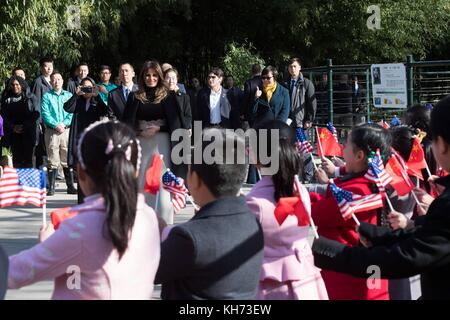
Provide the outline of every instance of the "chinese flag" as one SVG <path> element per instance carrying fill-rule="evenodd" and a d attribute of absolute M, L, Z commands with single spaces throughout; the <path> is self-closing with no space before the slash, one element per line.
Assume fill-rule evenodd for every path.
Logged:
<path fill-rule="evenodd" d="M 415 176 L 422 180 L 423 180 L 423 178 L 421 170 L 427 167 L 427 166 L 423 149 L 418 139 L 414 137 L 414 140 L 410 156 L 406 164 L 408 168 L 408 174 Z"/>
<path fill-rule="evenodd" d="M 298 226 L 306 226 L 310 225 L 309 215 L 299 197 L 283 197 L 285 198 L 280 198 L 274 212 L 277 222 L 281 225 L 286 219 L 289 215 L 296 215 L 298 222 Z"/>
<path fill-rule="evenodd" d="M 318 135 L 317 148 L 319 157 L 326 156 L 338 156 L 343 157 L 343 146 L 337 142 L 337 138 L 333 134 L 328 128 L 318 128 Z M 320 144 L 318 143 L 320 139 Z"/>
<path fill-rule="evenodd" d="M 152 161 L 149 167 L 146 172 L 146 179 L 144 189 L 144 191 L 155 195 L 159 192 L 160 186 L 161 176 L 161 172 L 163 163 L 161 158 L 159 154 L 155 154 L 152 159 Z"/>
<path fill-rule="evenodd" d="M 406 171 L 395 155 L 393 155 L 387 163 L 385 168 L 392 178 L 392 182 L 390 184 L 397 192 L 400 197 L 409 193 L 414 189 L 414 185 L 409 177 L 406 172 Z"/>
<path fill-rule="evenodd" d="M 55 210 L 50 213 L 51 221 L 53 225 L 55 230 L 58 229 L 59 226 L 61 222 L 67 219 L 69 219 L 77 215 L 79 213 L 75 211 L 69 212 L 70 208 L 71 207 L 67 207 L 65 208 Z"/>

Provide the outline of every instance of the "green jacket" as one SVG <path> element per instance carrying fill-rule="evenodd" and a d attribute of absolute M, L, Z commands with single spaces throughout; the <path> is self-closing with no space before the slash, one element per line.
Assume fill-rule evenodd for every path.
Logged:
<path fill-rule="evenodd" d="M 60 95 L 57 94 L 54 89 L 44 94 L 42 98 L 41 109 L 41 116 L 45 126 L 50 128 L 55 129 L 59 123 L 63 123 L 68 128 L 71 124 L 73 114 L 66 112 L 63 107 L 65 102 L 69 100 L 72 96 L 72 93 L 64 90 L 61 91 Z"/>

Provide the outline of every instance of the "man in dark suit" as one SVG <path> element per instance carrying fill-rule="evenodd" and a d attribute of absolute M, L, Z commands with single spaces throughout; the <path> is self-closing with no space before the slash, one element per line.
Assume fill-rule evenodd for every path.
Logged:
<path fill-rule="evenodd" d="M 40 59 L 40 71 L 41 75 L 37 77 L 33 84 L 32 88 L 32 92 L 36 97 L 39 108 L 40 111 L 41 105 L 43 95 L 51 90 L 52 88 L 50 77 L 54 70 L 53 59 L 48 57 Z M 46 157 L 46 151 L 44 139 L 45 131 L 44 133 L 45 127 L 41 120 L 39 131 L 39 141 L 35 151 L 35 166 L 38 168 L 45 165 Z"/>
<path fill-rule="evenodd" d="M 289 117 L 292 121 L 291 126 L 295 128 L 303 128 L 307 129 L 311 127 L 314 120 L 317 109 L 317 102 L 314 85 L 309 79 L 305 78 L 301 72 L 301 63 L 299 58 L 293 58 L 289 60 L 288 66 L 288 70 L 290 77 L 285 81 L 284 86 L 288 89 L 291 100 L 291 109 Z"/>
<path fill-rule="evenodd" d="M 119 66 L 119 74 L 121 85 L 117 88 L 113 90 L 109 93 L 108 100 L 108 118 L 113 119 L 122 120 L 123 113 L 130 94 L 138 90 L 138 86 L 134 84 L 133 79 L 135 76 L 135 72 L 133 66 L 129 63 L 124 63 Z"/>
<path fill-rule="evenodd" d="M 197 100 L 197 120 L 202 121 L 202 128 L 213 127 L 236 129 L 241 127 L 239 116 L 239 96 L 236 91 L 230 91 L 222 87 L 222 83 L 224 75 L 223 71 L 218 68 L 213 68 L 208 75 L 208 83 L 209 87 L 201 90 L 198 95 Z"/>
<path fill-rule="evenodd" d="M 255 102 L 255 95 L 258 88 L 261 89 L 262 87 L 261 70 L 261 66 L 258 64 L 254 64 L 251 70 L 252 74 L 252 78 L 247 80 L 244 85 L 244 94 L 241 109 L 240 117 L 243 122 L 248 122 L 250 118 L 250 113 L 254 106 Z"/>
<path fill-rule="evenodd" d="M 203 136 L 215 137 L 215 159 L 218 155 L 223 164 L 214 163 L 210 165 L 205 164 L 205 158 L 191 164 L 187 178 L 190 190 L 195 201 L 201 208 L 192 219 L 185 223 L 174 227 L 162 243 L 160 263 L 154 283 L 162 283 L 162 299 L 255 299 L 259 282 L 260 270 L 262 265 L 264 241 L 261 227 L 255 216 L 246 205 L 245 198 L 237 195 L 245 177 L 245 164 L 238 159 L 237 163 L 226 163 L 226 151 L 238 154 L 237 150 L 225 150 L 229 145 L 241 150 L 245 149 L 245 140 L 235 133 L 213 128 L 204 130 Z M 196 147 L 204 154 L 204 150 L 211 142 L 202 139 L 197 141 Z"/>

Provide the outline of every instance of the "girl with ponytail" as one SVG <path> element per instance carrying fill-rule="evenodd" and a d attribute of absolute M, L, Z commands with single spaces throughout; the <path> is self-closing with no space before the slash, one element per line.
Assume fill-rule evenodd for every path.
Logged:
<path fill-rule="evenodd" d="M 77 148 L 79 184 L 86 197 L 83 204 L 71 208 L 69 212 L 77 212 L 76 216 L 61 223 L 56 232 L 51 224 L 44 227 L 40 234 L 41 243 L 30 249 L 10 257 L 8 284 L 9 288 L 19 288 L 46 279 L 55 278 L 53 299 L 148 299 L 152 297 L 154 279 L 159 262 L 160 252 L 160 242 L 157 218 L 155 212 L 145 204 L 144 196 L 138 194 L 137 179 L 141 156 L 140 146 L 133 130 L 118 122 L 103 122 L 95 122 L 87 128 L 80 137 Z"/>
<path fill-rule="evenodd" d="M 309 226 L 299 227 L 296 216 L 289 215 L 280 225 L 275 215 L 275 211 L 280 200 L 289 197 L 297 197 L 294 187 L 294 179 L 295 175 L 301 176 L 303 163 L 297 152 L 295 144 L 296 139 L 294 130 L 282 121 L 273 120 L 262 124 L 257 129 L 268 129 L 267 135 L 258 135 L 258 146 L 265 142 L 268 151 L 279 154 L 279 169 L 273 176 L 263 176 L 246 197 L 249 208 L 258 218 L 263 228 L 265 246 L 264 251 L 264 258 L 260 278 L 257 299 L 323 300 L 328 298 L 325 286 L 319 269 L 315 267 L 308 240 Z M 300 185 L 303 204 L 306 210 L 310 212 L 309 196 L 304 186 Z M 277 130 L 279 135 L 278 146 L 271 145 L 271 137 Z M 261 168 L 260 163 L 256 166 Z M 265 141 L 260 140 L 266 137 Z"/>

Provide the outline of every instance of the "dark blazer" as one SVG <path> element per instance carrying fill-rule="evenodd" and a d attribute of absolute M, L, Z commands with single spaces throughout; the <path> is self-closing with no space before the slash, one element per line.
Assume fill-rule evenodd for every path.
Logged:
<path fill-rule="evenodd" d="M 243 99 L 241 107 L 241 115 L 243 115 L 245 120 L 249 121 L 255 102 L 255 96 L 257 89 L 258 86 L 262 91 L 262 80 L 260 75 L 257 75 L 250 79 L 245 82 L 244 86 L 244 90 Z"/>
<path fill-rule="evenodd" d="M 222 88 L 221 107 L 221 119 L 220 126 L 224 128 L 236 129 L 241 127 L 239 116 L 240 116 L 240 111 L 239 96 L 236 91 L 231 90 L 231 91 Z M 203 121 L 202 122 L 203 129 L 211 126 L 210 117 L 210 96 L 211 90 L 208 86 L 208 88 L 204 88 L 198 93 L 197 100 L 197 113 L 198 119 L 195 120 Z M 228 107 L 227 105 L 228 103 L 230 108 L 228 118 L 225 114 Z"/>
<path fill-rule="evenodd" d="M 293 87 L 291 85 L 291 80 L 290 76 L 284 83 L 284 85 L 289 91 L 289 97 L 292 98 L 290 109 L 289 117 L 292 121 L 291 127 L 303 127 L 306 121 L 314 122 L 317 109 L 317 101 L 315 93 L 315 88 L 313 83 L 308 79 L 303 77 L 302 73 L 297 81 L 297 85 Z"/>
<path fill-rule="evenodd" d="M 188 94 L 184 93 L 180 91 L 176 92 L 171 92 L 171 93 L 175 98 L 178 109 L 178 113 L 180 114 L 182 128 L 185 129 L 191 129 L 192 127 L 192 114 L 191 109 L 190 98 Z"/>
<path fill-rule="evenodd" d="M 76 95 L 76 90 L 77 86 L 79 86 L 81 82 L 77 76 L 73 77 L 68 80 L 66 90 L 70 92 L 74 95 Z"/>
<path fill-rule="evenodd" d="M 394 232 L 387 228 L 378 227 L 362 223 L 359 230 L 360 234 L 372 242 L 373 247 L 369 249 L 362 247 L 347 247 L 340 243 L 322 237 L 314 241 L 313 248 L 315 264 L 320 268 L 329 269 L 359 277 L 368 277 L 367 268 L 372 265 L 379 266 L 381 273 L 381 278 L 393 279 L 410 277 L 421 273 L 421 283 L 422 299 L 450 299 L 450 175 L 435 181 L 445 187 L 445 191 L 431 204 L 427 213 L 421 220 L 416 222 L 419 226 L 409 231 L 402 230 Z"/>
<path fill-rule="evenodd" d="M 7 289 L 8 272 L 9 262 L 8 257 L 1 246 L 0 247 L 0 300 L 3 300 Z"/>
<path fill-rule="evenodd" d="M 259 282 L 260 271 L 263 259 L 264 242 L 262 229 L 254 214 L 248 209 L 244 197 L 225 197 L 206 205 L 189 221 L 173 228 L 161 246 L 161 259 L 154 283 L 162 283 L 162 299 L 255 299 Z"/>
<path fill-rule="evenodd" d="M 90 106 L 86 112 L 86 100 L 82 97 L 75 94 L 64 104 L 64 109 L 66 112 L 73 113 L 72 121 L 69 134 L 68 155 L 68 165 L 71 167 L 76 164 L 76 156 L 78 139 L 83 131 L 91 124 L 107 116 L 107 107 L 99 97 L 93 97 L 90 101 Z"/>
<path fill-rule="evenodd" d="M 108 116 L 111 120 L 112 119 L 122 120 L 124 110 L 127 102 L 125 99 L 123 92 L 123 87 L 121 84 L 120 86 L 116 88 L 109 92 L 108 99 Z M 138 86 L 134 83 L 132 90 L 132 92 L 134 92 L 138 90 Z M 131 95 L 131 91 L 128 96 L 128 100 L 132 94 Z"/>
<path fill-rule="evenodd" d="M 34 82 L 32 88 L 32 92 L 36 97 L 39 109 L 41 108 L 41 103 L 43 95 L 52 89 L 52 85 L 46 81 L 45 77 L 41 74 Z"/>
<path fill-rule="evenodd" d="M 252 113 L 250 118 L 250 122 L 253 127 L 260 123 L 264 122 L 268 120 L 278 120 L 286 122 L 288 118 L 290 110 L 290 102 L 289 91 L 284 87 L 278 83 L 276 88 L 269 103 L 267 100 L 266 94 L 263 92 L 261 96 L 254 103 Z"/>

